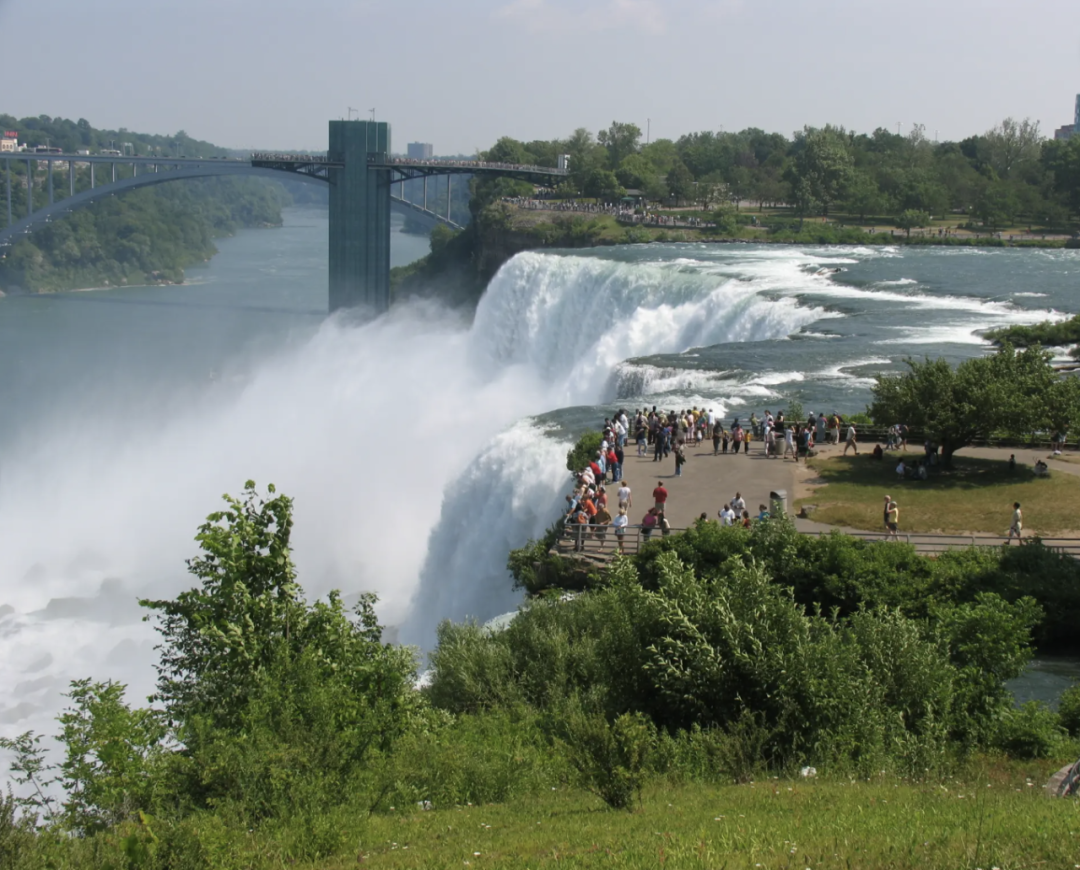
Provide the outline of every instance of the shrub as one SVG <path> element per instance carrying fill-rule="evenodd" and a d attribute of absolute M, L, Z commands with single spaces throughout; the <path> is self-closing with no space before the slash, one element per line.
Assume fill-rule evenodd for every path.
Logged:
<path fill-rule="evenodd" d="M 566 466 L 570 472 L 577 473 L 583 470 L 596 456 L 600 449 L 603 439 L 602 432 L 588 432 L 581 436 L 574 446 L 568 451 Z"/>
<path fill-rule="evenodd" d="M 649 755 L 655 739 L 655 730 L 648 718 L 641 714 L 623 714 L 610 723 L 600 714 L 589 714 L 578 709 L 567 713 L 558 734 L 566 744 L 569 763 L 574 770 L 579 785 L 595 794 L 613 809 L 630 809 L 635 797 L 640 801 L 640 794 L 646 780 Z"/>
<path fill-rule="evenodd" d="M 1001 718 L 995 742 L 1003 750 L 1014 756 L 1027 759 L 1050 758 L 1058 752 L 1066 735 L 1058 715 L 1040 702 L 1031 701 L 1018 708 L 1008 710 Z"/>
<path fill-rule="evenodd" d="M 1072 737 L 1080 737 L 1080 684 L 1076 684 L 1065 691 L 1060 698 L 1058 712 L 1062 726 Z"/>

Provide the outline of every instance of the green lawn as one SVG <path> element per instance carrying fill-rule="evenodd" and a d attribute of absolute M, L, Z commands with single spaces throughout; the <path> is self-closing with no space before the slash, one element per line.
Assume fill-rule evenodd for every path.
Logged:
<path fill-rule="evenodd" d="M 1050 478 L 1036 479 L 1029 469 L 1019 468 L 1010 473 L 1007 462 L 955 456 L 953 471 L 935 471 L 927 481 L 898 480 L 895 471 L 898 455 L 889 452 L 881 463 L 873 460 L 868 453 L 856 456 L 811 460 L 810 464 L 824 484 L 810 496 L 796 501 L 796 510 L 804 505 L 817 505 L 811 519 L 834 525 L 877 531 L 882 529 L 883 495 L 890 494 L 899 506 L 901 532 L 974 532 L 1003 535 L 1009 527 L 1013 502 L 1019 501 L 1023 507 L 1025 532 L 1053 535 L 1080 529 L 1080 478 L 1052 469 Z"/>
<path fill-rule="evenodd" d="M 642 807 L 633 813 L 607 810 L 598 800 L 580 792 L 559 790 L 548 795 L 497 805 L 419 811 L 411 807 L 399 813 L 369 819 L 356 854 L 325 865 L 326 870 L 360 866 L 430 870 L 437 868 L 693 868 L 702 870 L 774 868 L 921 868 L 1073 868 L 1080 864 L 1080 801 L 1047 799 L 1041 789 L 1051 766 L 1032 762 L 1029 782 L 1019 767 L 921 784 L 888 779 L 872 782 L 769 781 L 723 787 L 696 785 L 656 787 L 646 792 Z"/>

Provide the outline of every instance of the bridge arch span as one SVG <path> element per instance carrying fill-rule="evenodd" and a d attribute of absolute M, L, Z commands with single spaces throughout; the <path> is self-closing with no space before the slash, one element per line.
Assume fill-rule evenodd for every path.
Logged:
<path fill-rule="evenodd" d="M 301 173 L 285 173 L 281 170 L 245 165 L 212 165 L 189 166 L 164 172 L 148 173 L 108 183 L 54 202 L 39 209 L 29 216 L 0 232 L 0 247 L 12 244 L 58 217 L 118 193 L 137 188 L 184 180 L 233 176 L 266 177 L 281 181 L 288 179 L 309 183 L 328 184 L 326 179 Z"/>

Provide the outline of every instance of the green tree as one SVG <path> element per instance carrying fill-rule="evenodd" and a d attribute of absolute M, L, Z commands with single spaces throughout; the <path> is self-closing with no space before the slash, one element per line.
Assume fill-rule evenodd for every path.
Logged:
<path fill-rule="evenodd" d="M 615 173 L 618 182 L 625 188 L 631 189 L 646 190 L 658 181 L 657 173 L 654 167 L 640 154 L 635 153 L 628 156 L 621 161 Z"/>
<path fill-rule="evenodd" d="M 155 802 L 154 790 L 162 785 L 158 772 L 164 752 L 162 742 L 167 732 L 160 713 L 147 709 L 131 709 L 124 701 L 125 686 L 114 682 L 96 683 L 84 679 L 73 682 L 68 696 L 74 704 L 58 716 L 62 729 L 58 739 L 65 749 L 65 759 L 59 766 L 59 781 L 67 794 L 64 802 L 65 822 L 73 830 L 83 834 L 99 831 L 131 818 L 138 811 L 151 811 Z"/>
<path fill-rule="evenodd" d="M 854 161 L 842 130 L 827 127 L 823 129 L 806 128 L 797 138 L 795 159 L 789 169 L 788 181 L 791 185 L 797 205 L 801 204 L 805 214 L 812 204 L 817 204 L 824 216 L 828 216 L 833 205 L 842 199 L 851 176 Z"/>
<path fill-rule="evenodd" d="M 861 220 L 865 220 L 867 215 L 879 215 L 885 213 L 888 207 L 888 199 L 882 192 L 873 177 L 867 171 L 857 170 L 853 172 L 845 191 L 844 207 L 847 212 L 858 215 Z"/>
<path fill-rule="evenodd" d="M 918 361 L 907 359 L 909 371 L 898 375 L 879 375 L 872 390 L 874 398 L 869 411 L 876 424 L 885 425 L 902 422 L 924 432 L 939 444 L 945 466 L 951 466 L 954 451 L 999 431 L 1017 435 L 1030 433 L 1032 421 L 1040 422 L 1046 419 L 1048 405 L 1054 397 L 1052 389 L 1057 377 L 1050 363 L 1050 354 L 1035 346 L 1018 353 L 1008 344 L 992 356 L 964 361 L 954 368 L 944 359 Z"/>
<path fill-rule="evenodd" d="M 731 202 L 731 191 L 719 172 L 714 172 L 699 180 L 694 188 L 696 200 L 703 210 L 709 210 L 711 206 L 724 202 Z"/>
<path fill-rule="evenodd" d="M 694 179 L 690 171 L 682 160 L 676 159 L 668 173 L 666 179 L 667 188 L 678 204 L 693 197 Z"/>
<path fill-rule="evenodd" d="M 1048 142 L 1044 145 L 1041 156 L 1041 161 L 1045 170 L 1050 173 L 1050 185 L 1052 190 L 1067 206 L 1070 213 L 1074 215 L 1080 215 L 1080 137 L 1075 136 L 1068 140 L 1057 140 Z"/>
<path fill-rule="evenodd" d="M 985 226 L 993 229 L 1013 225 L 1019 210 L 1019 201 L 1015 184 L 1011 182 L 994 180 L 984 185 L 975 202 L 975 210 Z"/>
<path fill-rule="evenodd" d="M 914 209 L 907 209 L 896 216 L 895 221 L 897 227 L 905 230 L 908 238 L 910 238 L 912 228 L 920 228 L 929 226 L 932 221 L 931 215 L 927 212 Z"/>
<path fill-rule="evenodd" d="M 1018 122 L 1010 117 L 983 135 L 979 153 L 1001 178 L 1008 178 L 1027 163 L 1038 160 L 1044 138 L 1039 129 L 1039 123 L 1028 119 Z"/>
<path fill-rule="evenodd" d="M 594 167 L 584 175 L 582 191 L 584 195 L 608 201 L 613 201 L 625 195 L 625 190 L 620 184 L 615 174 L 609 170 Z"/>
<path fill-rule="evenodd" d="M 640 129 L 635 124 L 613 121 L 609 129 L 600 131 L 597 138 L 599 143 L 607 149 L 608 157 L 608 166 L 614 169 L 619 166 L 625 158 L 638 151 L 640 139 L 642 134 Z"/>

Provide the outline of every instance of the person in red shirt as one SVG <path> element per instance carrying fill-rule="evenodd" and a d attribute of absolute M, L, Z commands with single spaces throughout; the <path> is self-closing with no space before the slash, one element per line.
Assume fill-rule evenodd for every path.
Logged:
<path fill-rule="evenodd" d="M 668 496 L 668 492 L 661 481 L 658 481 L 658 485 L 653 492 L 655 507 L 658 511 L 664 510 Z"/>

